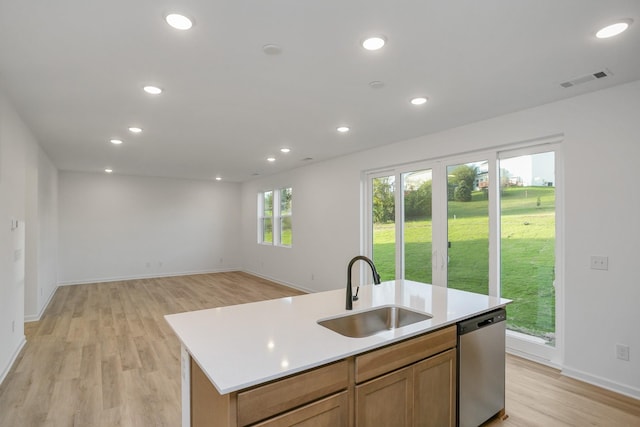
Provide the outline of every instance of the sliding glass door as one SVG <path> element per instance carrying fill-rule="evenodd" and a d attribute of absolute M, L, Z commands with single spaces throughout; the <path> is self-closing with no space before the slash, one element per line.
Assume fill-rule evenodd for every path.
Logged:
<path fill-rule="evenodd" d="M 371 254 L 382 280 L 404 279 L 432 283 L 432 169 L 398 170 L 369 177 L 369 186 L 371 190 L 370 217 Z"/>
<path fill-rule="evenodd" d="M 389 280 L 394 280 L 396 277 L 396 179 L 395 175 L 383 175 L 371 178 L 372 198 L 371 210 L 372 234 L 372 257 L 382 281 Z"/>
<path fill-rule="evenodd" d="M 514 300 L 508 307 L 508 329 L 517 333 L 527 335 L 532 341 L 547 345 L 554 346 L 556 339 L 556 301 L 555 282 L 556 260 L 556 202 L 555 153 L 551 151 L 517 155 L 506 153 L 500 155 L 500 276 L 501 296 Z"/>
<path fill-rule="evenodd" d="M 403 274 L 402 278 L 432 284 L 432 169 L 423 169 L 402 173 L 403 198 L 402 211 L 402 234 L 403 238 L 402 259 Z"/>
<path fill-rule="evenodd" d="M 481 161 L 456 164 L 447 166 L 447 244 L 448 248 L 447 269 L 447 287 L 488 295 L 489 291 L 489 213 L 488 208 L 489 190 L 488 161 Z"/>
<path fill-rule="evenodd" d="M 539 352 L 538 356 L 550 360 L 558 358 L 547 349 L 553 349 L 558 339 L 557 288 L 560 261 L 557 248 L 561 247 L 558 237 L 557 209 L 559 198 L 556 174 L 559 144 L 545 143 L 528 147 L 489 151 L 478 154 L 388 169 L 383 173 L 368 175 L 368 237 L 370 252 L 383 280 L 405 279 L 510 299 L 514 302 L 508 306 L 508 328 L 516 346 L 518 339 L 526 343 L 523 352 Z"/>

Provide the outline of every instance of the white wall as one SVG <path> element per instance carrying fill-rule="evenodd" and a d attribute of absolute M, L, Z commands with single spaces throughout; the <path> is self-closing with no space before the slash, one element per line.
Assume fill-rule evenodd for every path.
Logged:
<path fill-rule="evenodd" d="M 640 320 L 640 291 L 636 267 L 639 257 L 640 226 L 637 219 L 640 208 L 637 173 L 640 156 L 640 80 L 632 83 L 406 141 L 316 164 L 285 173 L 244 183 L 242 187 L 243 224 L 242 247 L 245 270 L 304 288 L 317 291 L 341 288 L 345 285 L 347 261 L 360 250 L 360 224 L 361 172 L 369 169 L 451 155 L 481 148 L 563 134 L 565 193 L 565 321 L 564 373 L 640 398 L 640 334 L 636 331 Z M 261 246 L 256 243 L 256 195 L 258 191 L 279 186 L 293 186 L 293 247 L 289 249 Z M 590 255 L 605 255 L 609 257 L 609 271 L 590 270 L 589 262 Z M 631 361 L 616 360 L 614 349 L 616 342 L 631 346 Z"/>
<path fill-rule="evenodd" d="M 39 312 L 54 292 L 56 284 L 56 224 L 46 219 L 55 216 L 56 207 L 55 192 L 51 192 L 51 186 L 56 184 L 56 171 L 51 163 L 0 88 L 0 382 L 4 377 L 24 342 L 24 321 L 27 307 L 35 313 Z M 21 254 L 15 252 L 14 241 L 23 230 L 11 230 L 11 219 L 25 221 L 24 237 L 25 247 Z M 24 264 L 25 268 L 23 280 L 19 280 L 15 267 Z"/>
<path fill-rule="evenodd" d="M 240 212 L 239 183 L 230 183 L 83 173 L 59 172 L 59 280 L 61 284 L 107 281 L 140 277 L 152 277 L 234 270 L 240 269 Z"/>
<path fill-rule="evenodd" d="M 359 232 L 360 216 L 359 181 L 360 171 L 347 159 L 337 159 L 332 162 L 313 165 L 257 181 L 248 182 L 243 185 L 242 210 L 242 233 L 243 270 L 309 291 L 320 291 L 334 289 L 343 286 L 348 260 L 360 253 Z M 277 247 L 257 244 L 257 192 L 279 188 L 291 185 L 293 193 L 292 215 L 293 243 L 291 248 Z"/>

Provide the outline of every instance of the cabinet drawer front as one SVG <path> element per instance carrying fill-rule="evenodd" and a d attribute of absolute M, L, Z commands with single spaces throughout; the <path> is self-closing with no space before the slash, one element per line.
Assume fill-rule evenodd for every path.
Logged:
<path fill-rule="evenodd" d="M 291 411 L 284 414 L 255 425 L 255 427 L 288 427 L 292 426 L 301 427 L 315 427 L 319 426 L 348 427 L 348 393 L 345 391 L 338 394 L 330 396 L 321 400 Z"/>
<path fill-rule="evenodd" d="M 363 354 L 355 358 L 355 373 L 356 383 L 360 383 L 408 365 L 454 347 L 456 346 L 457 338 L 457 330 L 455 325 L 453 325 L 430 333 Z"/>
<path fill-rule="evenodd" d="M 287 378 L 238 393 L 237 405 L 238 423 L 243 426 L 257 422 L 292 409 L 333 393 L 346 389 L 348 385 L 348 362 L 344 360 Z"/>

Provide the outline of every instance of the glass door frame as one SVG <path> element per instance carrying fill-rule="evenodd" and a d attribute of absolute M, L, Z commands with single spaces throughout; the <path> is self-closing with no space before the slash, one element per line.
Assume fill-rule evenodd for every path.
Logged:
<path fill-rule="evenodd" d="M 499 189 L 494 184 L 496 180 L 497 166 L 497 151 L 477 151 L 468 154 L 448 157 L 443 159 L 444 187 L 443 211 L 444 218 L 443 231 L 444 233 L 445 245 L 442 249 L 448 257 L 448 244 L 449 240 L 448 233 L 448 183 L 447 170 L 449 166 L 473 163 L 480 161 L 487 161 L 489 178 L 488 195 L 489 200 L 488 207 L 488 228 L 489 232 L 488 239 L 488 263 L 488 295 L 495 297 L 499 296 L 499 276 L 500 272 L 499 265 L 494 260 L 499 259 L 499 203 L 497 203 Z M 447 264 L 445 261 L 443 271 L 443 285 L 448 287 L 448 273 Z"/>
<path fill-rule="evenodd" d="M 555 347 L 541 344 L 520 334 L 507 331 L 507 348 L 509 352 L 552 366 L 560 366 L 564 357 L 564 194 L 563 158 L 562 143 L 564 135 L 559 134 L 523 142 L 496 146 L 474 151 L 373 170 L 363 171 L 362 176 L 363 193 L 362 207 L 361 252 L 372 257 L 373 245 L 372 190 L 372 178 L 394 175 L 396 180 L 395 204 L 396 260 L 396 279 L 402 279 L 404 275 L 403 210 L 397 207 L 402 207 L 403 199 L 402 182 L 402 173 L 425 169 L 432 169 L 432 284 L 438 286 L 447 286 L 448 215 L 447 210 L 447 166 L 474 162 L 478 159 L 487 160 L 489 176 L 489 293 L 490 297 L 500 297 L 500 235 L 500 193 L 499 160 L 503 158 L 554 151 L 555 155 L 555 186 L 556 190 L 555 223 L 555 281 L 556 343 Z"/>
<path fill-rule="evenodd" d="M 555 196 L 555 276 L 554 280 L 555 296 L 555 329 L 556 339 L 555 346 L 550 346 L 539 342 L 534 338 L 507 329 L 506 336 L 506 345 L 509 352 L 555 367 L 560 367 L 564 358 L 564 228 L 564 191 L 563 158 L 561 139 L 557 138 L 539 144 L 509 148 L 496 152 L 496 164 L 499 168 L 500 159 L 539 154 L 549 152 L 554 152 Z M 499 214 L 496 232 L 496 260 L 498 293 L 500 284 L 501 255 L 500 238 L 501 234 Z M 494 203 L 498 213 L 500 213 L 500 201 L 497 196 Z M 499 178 L 496 183 L 490 184 L 499 192 Z"/>
<path fill-rule="evenodd" d="M 390 176 L 395 176 L 395 191 L 394 195 L 395 209 L 395 261 L 396 265 L 395 274 L 395 280 L 405 279 L 404 241 L 404 184 L 403 177 L 404 173 L 426 170 L 432 170 L 432 200 L 436 200 L 436 197 L 441 197 L 439 189 L 440 185 L 435 182 L 442 179 L 435 176 L 440 176 L 439 170 L 442 166 L 437 162 L 417 162 L 373 171 L 364 171 L 363 176 L 365 195 L 363 202 L 363 219 L 362 223 L 363 251 L 369 257 L 373 257 L 373 210 L 372 206 L 373 194 L 372 179 Z M 436 251 L 437 245 L 442 245 L 442 241 L 438 238 L 436 230 L 441 228 L 440 224 L 442 220 L 441 213 L 437 212 L 432 202 L 432 252 L 431 256 L 432 266 L 432 284 L 442 285 L 446 283 L 446 273 L 442 282 L 441 271 L 436 268 L 439 264 L 435 262 L 437 255 Z"/>

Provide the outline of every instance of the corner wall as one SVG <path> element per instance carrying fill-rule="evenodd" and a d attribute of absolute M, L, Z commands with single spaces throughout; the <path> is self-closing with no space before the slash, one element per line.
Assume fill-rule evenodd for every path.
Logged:
<path fill-rule="evenodd" d="M 361 239 L 361 172 L 370 169 L 453 155 L 489 147 L 563 134 L 564 171 L 565 245 L 564 304 L 564 350 L 563 373 L 636 397 L 640 398 L 640 340 L 636 325 L 640 323 L 640 288 L 637 277 L 638 242 L 640 238 L 640 225 L 635 218 L 640 210 L 640 196 L 637 190 L 640 128 L 640 81 L 631 83 L 378 148 L 244 183 L 242 187 L 242 246 L 245 270 L 313 291 L 342 288 L 345 284 L 347 261 L 359 252 Z M 257 245 L 256 233 L 256 192 L 280 186 L 293 186 L 293 247 L 288 249 Z M 590 255 L 609 256 L 609 271 L 590 270 Z M 631 361 L 616 360 L 614 349 L 617 342 L 631 347 Z"/>
<path fill-rule="evenodd" d="M 26 231 L 27 245 L 26 262 L 25 301 L 25 321 L 35 321 L 39 320 L 56 290 L 57 286 L 57 246 L 58 242 L 57 229 L 57 191 L 58 171 L 45 153 L 39 148 L 29 156 L 30 167 L 26 170 L 27 180 L 26 198 L 28 227 Z"/>
<path fill-rule="evenodd" d="M 56 185 L 57 171 L 14 109 L 10 101 L 0 87 L 0 381 L 1 383 L 25 342 L 24 331 L 24 319 L 43 309 L 55 290 L 57 279 L 56 253 L 57 246 L 56 223 L 45 218 L 55 217 L 57 208 L 55 192 L 51 191 L 51 185 Z M 11 220 L 24 221 L 24 236 L 21 229 L 12 230 Z M 24 248 L 17 246 L 17 240 L 24 241 Z"/>

